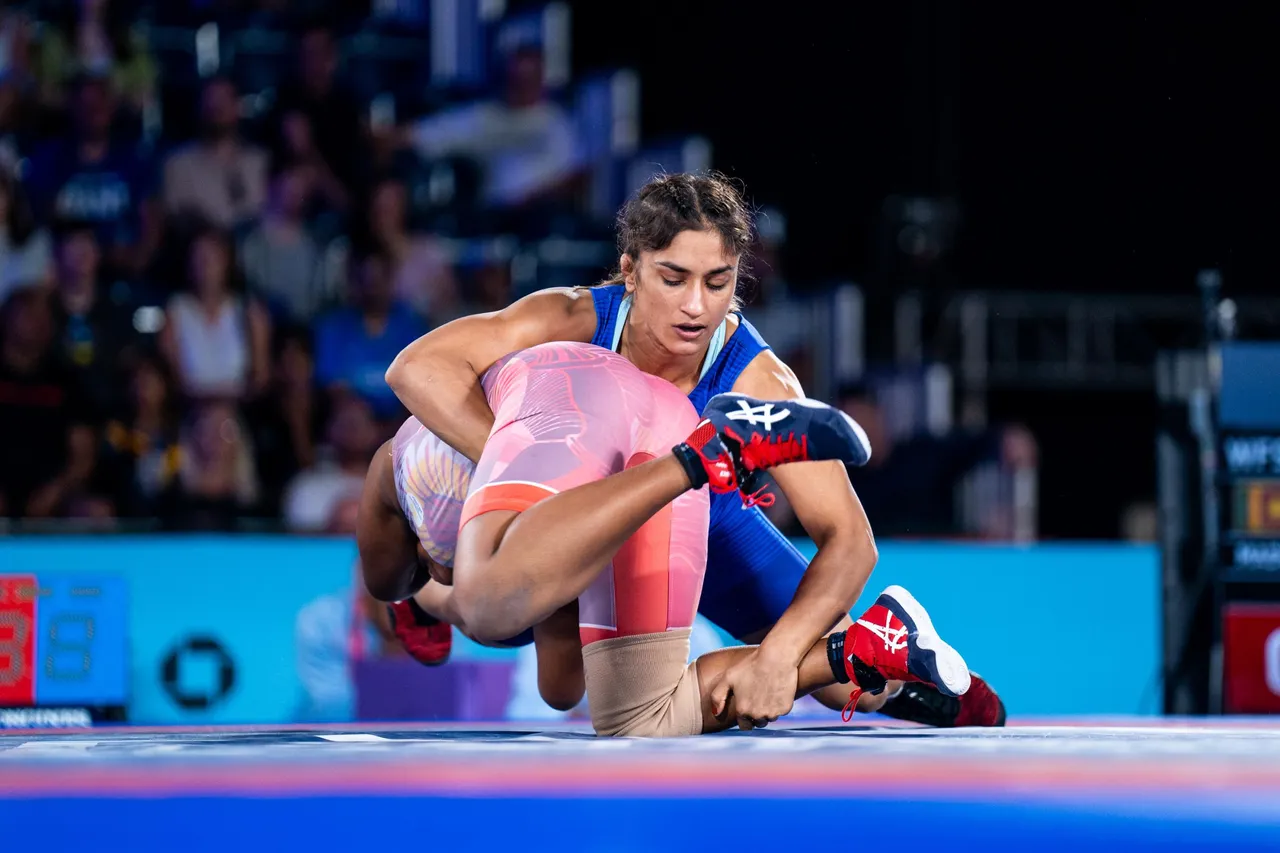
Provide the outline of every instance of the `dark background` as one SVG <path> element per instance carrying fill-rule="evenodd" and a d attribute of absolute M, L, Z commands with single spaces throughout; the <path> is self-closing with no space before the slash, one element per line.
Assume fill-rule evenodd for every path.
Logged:
<path fill-rule="evenodd" d="M 1065 291 L 1098 294 L 1194 294 L 1197 269 L 1219 267 L 1227 294 L 1272 294 L 1277 176 L 1280 8 L 1270 5 L 1053 5 L 1029 7 L 920 4 L 797 4 L 785 15 L 774 5 L 659 0 L 632 7 L 586 2 L 573 4 L 575 71 L 629 65 L 641 73 L 644 135 L 700 133 L 712 140 L 716 168 L 742 180 L 755 203 L 777 205 L 788 215 L 787 274 L 796 280 L 854 280 L 868 292 L 872 328 L 888 326 L 888 300 L 904 282 L 880 250 L 883 202 L 892 193 L 953 198 L 961 215 L 952 250 L 923 280 L 927 289 Z M 1041 531 L 1051 537 L 1115 537 L 1124 505 L 1155 495 L 1155 391 L 997 391 L 989 397 L 991 419 L 1027 422 L 1041 442 Z M 885 358 L 889 341 L 871 337 L 871 357 Z"/>

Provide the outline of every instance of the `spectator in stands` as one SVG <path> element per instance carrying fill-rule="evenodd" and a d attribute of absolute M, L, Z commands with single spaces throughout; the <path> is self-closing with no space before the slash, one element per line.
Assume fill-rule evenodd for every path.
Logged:
<path fill-rule="evenodd" d="M 178 403 L 174 386 L 166 364 L 158 356 L 143 355 L 134 365 L 128 386 L 128 402 L 120 416 L 109 419 L 104 429 L 102 454 L 99 469 L 100 491 L 111 495 L 117 516 L 124 518 L 144 518 L 159 515 L 159 500 L 172 486 L 179 470 L 180 456 L 178 437 Z"/>
<path fill-rule="evenodd" d="M 6 1 L 0 8 L 0 78 L 24 79 L 32 77 L 31 60 L 31 21 L 26 11 Z"/>
<path fill-rule="evenodd" d="M 18 176 L 18 167 L 27 147 L 31 129 L 31 124 L 27 101 L 24 97 L 22 86 L 17 74 L 13 72 L 0 71 L 0 174 L 12 178 Z"/>
<path fill-rule="evenodd" d="M 204 84 L 201 101 L 200 137 L 179 149 L 166 162 L 164 174 L 164 201 L 169 214 L 187 217 L 231 231 L 245 225 L 260 216 L 266 197 L 268 158 L 266 151 L 244 141 L 239 134 L 239 96 L 234 82 L 229 77 L 214 77 Z"/>
<path fill-rule="evenodd" d="M 802 378 L 800 382 L 812 381 L 813 367 L 813 332 L 815 321 L 815 303 L 805 299 L 794 300 L 789 297 L 789 288 L 782 258 L 786 237 L 786 220 L 780 210 L 765 208 L 758 214 L 756 235 L 751 254 L 751 275 L 754 281 L 744 314 L 791 368 L 798 373 L 806 372 L 810 375 Z"/>
<path fill-rule="evenodd" d="M 167 26 L 196 27 L 206 23 L 215 22 L 230 31 L 251 27 L 276 27 L 288 29 L 294 24 L 299 4 L 298 0 L 182 0 L 178 2 L 170 2 L 156 3 L 153 13 L 154 22 Z"/>
<path fill-rule="evenodd" d="M 426 234 L 410 231 L 408 227 L 408 193 L 404 181 L 388 176 L 376 181 L 371 188 L 364 216 L 363 228 L 357 230 L 357 243 L 365 242 L 385 254 L 392 263 L 393 291 L 395 298 L 414 308 L 418 313 L 436 322 L 446 321 L 456 316 L 459 308 L 459 294 L 449 257 L 439 243 Z"/>
<path fill-rule="evenodd" d="M 117 92 L 124 98 L 129 109 L 139 114 L 154 99 L 158 71 L 141 29 L 133 25 L 131 11 L 122 3 L 105 0 L 76 0 L 63 4 L 61 12 L 43 29 L 37 46 L 39 58 L 37 72 L 42 100 L 49 108 L 58 109 L 63 106 L 67 84 L 79 73 L 109 76 Z"/>
<path fill-rule="evenodd" d="M 428 28 L 430 16 L 430 0 L 361 0 L 360 5 L 366 7 L 360 10 L 361 16 L 368 18 L 382 28 L 394 31 L 398 30 L 413 33 L 424 33 Z M 358 5 L 352 1 L 351 6 Z"/>
<path fill-rule="evenodd" d="M 1121 515 L 1120 530 L 1120 540 L 1131 543 L 1156 543 L 1159 539 L 1159 513 L 1156 505 L 1149 501 L 1138 501 L 1126 505 Z"/>
<path fill-rule="evenodd" d="M 543 55 L 539 46 L 526 45 L 513 50 L 507 58 L 505 87 L 502 99 L 485 101 L 426 117 L 399 135 L 427 159 L 460 155 L 476 159 L 484 171 L 483 199 L 490 208 L 508 211 L 539 206 L 571 189 L 580 169 L 578 142 L 570 116 L 545 93 Z"/>
<path fill-rule="evenodd" d="M 50 295 L 43 289 L 28 288 L 11 293 L 0 309 L 0 514 L 12 518 L 43 518 L 63 514 L 69 501 L 86 485 L 94 469 L 96 416 L 74 375 L 59 358 L 54 345 L 55 325 Z"/>
<path fill-rule="evenodd" d="M 471 271 L 465 314 L 499 311 L 510 305 L 514 300 L 511 266 L 510 262 L 487 262 L 477 266 Z"/>
<path fill-rule="evenodd" d="M 283 503 L 284 522 L 291 531 L 314 532 L 322 529 L 342 500 L 360 495 L 371 458 L 381 438 L 369 405 L 358 397 L 348 397 L 334 407 L 328 426 L 328 453 L 314 466 L 299 473 L 287 487 Z"/>
<path fill-rule="evenodd" d="M 359 513 L 359 495 L 345 497 L 334 504 L 324 529 L 325 533 L 332 536 L 354 537 L 357 529 L 356 525 Z M 378 615 L 378 621 L 384 624 L 390 629 L 385 603 L 379 601 L 368 595 L 361 580 L 360 588 L 365 591 L 368 602 Z"/>
<path fill-rule="evenodd" d="M 956 431 L 942 438 L 922 432 L 902 442 L 896 441 L 873 394 L 862 388 L 848 388 L 842 393 L 840 407 L 863 426 L 873 449 L 871 462 L 861 468 L 849 469 L 850 480 L 880 535 L 901 536 L 955 535 L 960 531 L 953 497 L 958 483 L 967 472 L 984 460 L 996 460 L 1013 470 L 1035 467 L 1038 451 L 1033 437 L 1022 426 L 976 432 Z"/>
<path fill-rule="evenodd" d="M 297 652 L 297 671 L 305 693 L 297 719 L 309 722 L 339 722 L 355 719 L 355 687 L 351 672 L 353 662 L 370 657 L 405 657 L 404 649 L 391 628 L 386 605 L 372 598 L 365 587 L 358 562 L 354 565 L 351 587 L 312 600 L 298 612 L 295 622 L 295 640 Z M 347 498 L 334 507 L 325 529 L 331 535 L 354 537 L 359 500 Z"/>
<path fill-rule="evenodd" d="M 244 11 L 246 25 L 267 27 L 290 28 L 295 22 L 295 0 L 253 0 L 247 4 L 240 0 L 213 0 L 219 5 L 233 7 L 238 11 Z"/>
<path fill-rule="evenodd" d="M 197 234 L 190 247 L 188 266 L 190 291 L 177 294 L 170 299 L 160 337 L 160 345 L 178 380 L 183 393 L 193 398 L 219 398 L 238 401 L 252 397 L 266 388 L 270 378 L 269 367 L 270 321 L 265 310 L 256 300 L 237 293 L 233 283 L 233 262 L 231 245 L 226 235 L 215 229 L 206 229 Z"/>
<path fill-rule="evenodd" d="M 104 290 L 100 274 L 100 253 L 93 227 L 83 223 L 66 223 L 57 227 L 55 303 L 58 332 L 65 359 L 78 376 L 96 408 L 104 414 L 118 412 L 123 400 L 121 383 L 138 352 L 141 338 L 134 326 L 134 305 L 117 299 Z"/>
<path fill-rule="evenodd" d="M 391 262 L 384 254 L 374 252 L 353 257 L 354 304 L 334 310 L 319 320 L 316 330 L 316 380 L 333 401 L 351 393 L 366 400 L 385 430 L 394 431 L 404 414 L 403 408 L 384 380 L 387 367 L 403 347 L 428 331 L 428 326 L 407 306 L 395 300 L 392 291 Z"/>
<path fill-rule="evenodd" d="M 274 317 L 281 322 L 307 325 L 324 309 L 336 303 L 341 296 L 345 265 L 344 255 L 336 241 L 324 245 L 308 230 L 305 215 L 314 194 L 314 171 L 296 165 L 285 167 L 276 174 L 271 184 L 270 201 L 262 221 L 243 241 L 241 255 L 246 279 L 252 291 L 266 301 Z"/>
<path fill-rule="evenodd" d="M 21 187 L 9 174 L 0 169 L 0 302 L 11 291 L 29 286 L 43 286 L 49 284 L 51 269 L 51 250 L 48 231 L 37 227 Z"/>
<path fill-rule="evenodd" d="M 317 141 L 313 123 L 303 112 L 295 110 L 286 113 L 281 117 L 280 124 L 284 150 L 276 155 L 276 160 L 282 164 L 305 171 L 316 191 L 321 213 L 345 214 L 350 202 L 350 193 L 346 185 L 323 157 Z"/>
<path fill-rule="evenodd" d="M 271 389 L 254 404 L 251 419 L 254 430 L 254 444 L 258 454 L 259 473 L 264 495 L 263 512 L 273 516 L 280 516 L 280 500 L 286 485 L 300 470 L 311 467 L 316 457 L 314 437 L 319 433 L 321 407 L 317 401 L 314 386 L 314 364 L 308 335 L 301 329 L 288 329 L 277 336 L 274 374 Z"/>
<path fill-rule="evenodd" d="M 183 529 L 232 530 L 240 517 L 252 515 L 256 510 L 260 492 L 252 449 L 237 409 L 230 402 L 214 399 L 194 405 L 180 435 L 178 477 L 161 502 L 162 514 L 168 526 Z"/>
<path fill-rule="evenodd" d="M 93 222 L 109 265 L 125 276 L 140 274 L 147 267 L 159 245 L 162 222 L 160 209 L 153 195 L 153 175 L 150 161 L 139 149 L 112 140 L 111 128 L 114 111 L 113 96 L 105 78 L 80 77 L 74 87 L 74 132 L 70 137 L 45 144 L 33 154 L 26 182 L 38 220 L 71 219 Z"/>
<path fill-rule="evenodd" d="M 752 253 L 752 272 L 756 284 L 754 296 L 751 301 L 752 306 L 770 307 L 788 299 L 790 289 L 783 263 L 783 252 L 786 242 L 787 225 L 785 215 L 775 208 L 764 208 L 757 217 L 757 228 Z"/>
<path fill-rule="evenodd" d="M 345 210 L 361 162 L 363 118 L 357 99 L 337 84 L 338 49 L 333 31 L 322 25 L 313 25 L 302 33 L 299 40 L 299 66 L 297 79 L 281 87 L 273 113 L 271 124 L 277 135 L 277 156 L 287 162 L 305 165 L 312 169 L 320 192 L 330 206 L 339 210 Z"/>

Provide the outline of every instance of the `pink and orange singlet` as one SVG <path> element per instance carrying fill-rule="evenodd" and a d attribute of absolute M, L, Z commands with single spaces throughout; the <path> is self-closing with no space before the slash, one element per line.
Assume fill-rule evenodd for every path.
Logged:
<path fill-rule="evenodd" d="M 699 419 L 687 397 L 667 381 L 645 374 L 620 355 L 590 344 L 557 341 L 514 353 L 495 364 L 483 377 L 483 386 L 496 420 L 478 465 L 473 465 L 411 417 L 400 429 L 393 443 L 395 479 L 400 504 L 428 555 L 445 566 L 453 566 L 459 527 L 480 514 L 498 510 L 521 511 L 558 492 L 595 481 L 663 455 L 689 435 Z M 687 492 L 648 521 L 624 546 L 579 601 L 581 637 L 584 645 L 607 639 L 691 628 L 696 613 L 706 563 L 709 498 L 706 489 Z"/>

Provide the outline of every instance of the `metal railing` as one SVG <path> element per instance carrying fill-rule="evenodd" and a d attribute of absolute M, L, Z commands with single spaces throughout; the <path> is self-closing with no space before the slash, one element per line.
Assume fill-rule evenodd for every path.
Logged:
<path fill-rule="evenodd" d="M 919 292 L 901 296 L 895 304 L 895 359 L 902 365 L 939 361 L 953 367 L 965 411 L 982 419 L 988 390 L 997 388 L 1154 389 L 1157 354 L 1162 349 L 1193 344 L 1203 335 L 1204 309 L 1199 296 L 1091 296 L 1072 294 L 1012 292 L 960 292 L 932 302 Z M 1246 298 L 1235 302 L 1236 315 L 1246 333 L 1280 337 L 1280 299 Z"/>

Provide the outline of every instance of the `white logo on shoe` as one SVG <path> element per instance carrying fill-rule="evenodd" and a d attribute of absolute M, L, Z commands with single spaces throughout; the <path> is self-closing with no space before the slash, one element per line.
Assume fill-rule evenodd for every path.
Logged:
<path fill-rule="evenodd" d="M 862 625 L 885 642 L 885 650 L 896 651 L 907 648 L 906 638 L 909 631 L 906 626 L 897 629 L 891 628 L 892 614 L 886 610 L 886 621 L 884 625 L 875 624 L 862 619 L 857 619 L 857 624 Z"/>
<path fill-rule="evenodd" d="M 790 409 L 783 409 L 779 412 L 774 412 L 774 403 L 767 403 L 754 407 L 750 406 L 746 400 L 739 400 L 738 404 L 741 410 L 728 412 L 726 416 L 729 420 L 744 421 L 753 426 L 763 425 L 766 431 L 771 431 L 772 425 L 786 419 L 790 414 Z"/>

